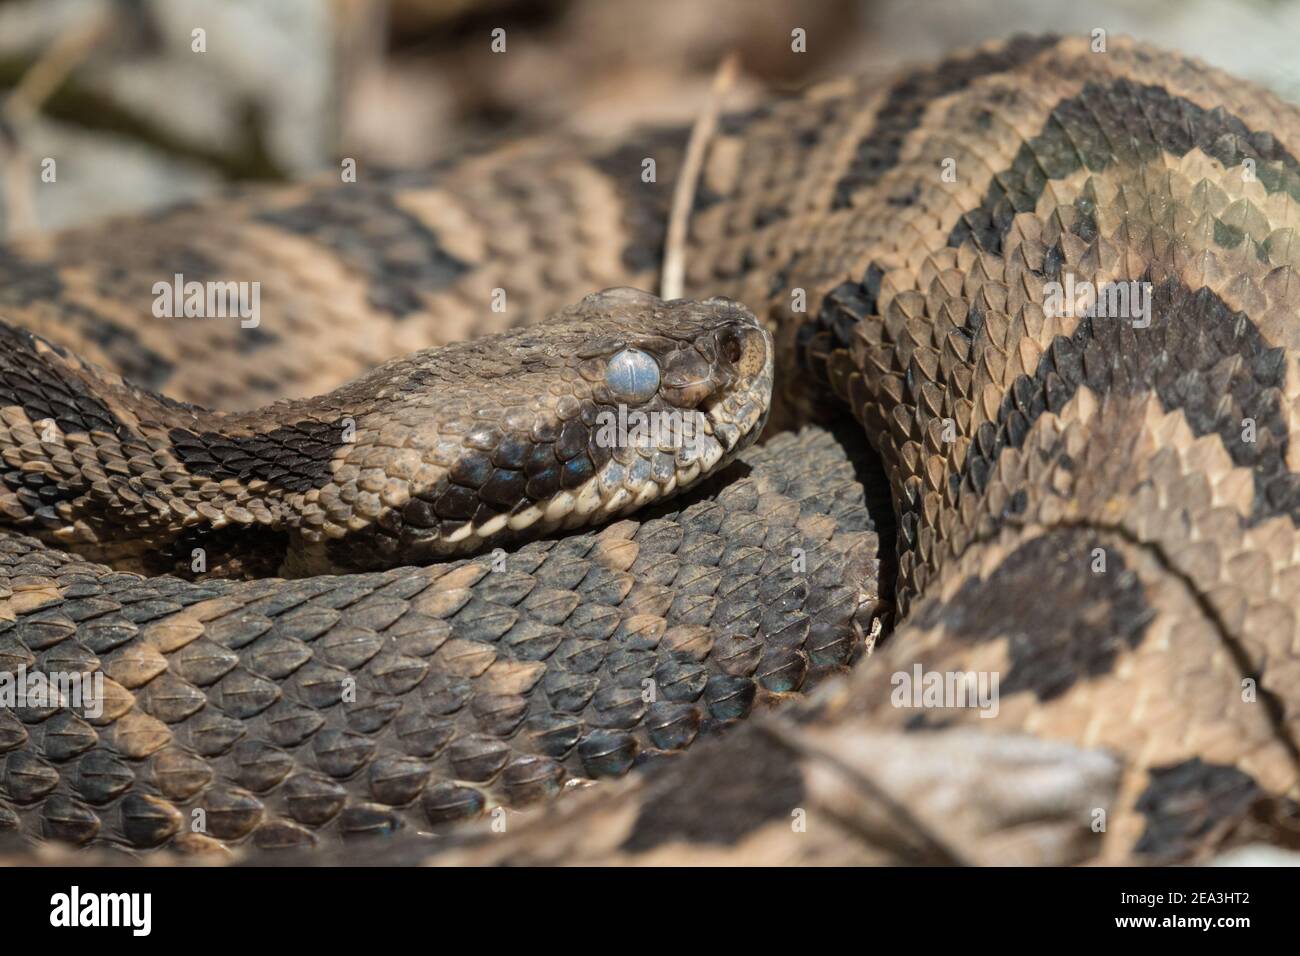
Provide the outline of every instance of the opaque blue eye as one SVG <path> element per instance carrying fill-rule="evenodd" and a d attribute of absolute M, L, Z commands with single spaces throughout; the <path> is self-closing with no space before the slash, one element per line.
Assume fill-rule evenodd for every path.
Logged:
<path fill-rule="evenodd" d="M 609 360 L 605 377 L 607 386 L 616 400 L 628 403 L 641 403 L 656 395 L 660 381 L 660 371 L 657 363 L 648 353 L 629 348 L 618 352 Z"/>

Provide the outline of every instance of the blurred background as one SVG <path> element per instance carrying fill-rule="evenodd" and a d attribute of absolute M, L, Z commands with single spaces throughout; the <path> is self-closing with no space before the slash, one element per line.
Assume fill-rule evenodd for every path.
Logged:
<path fill-rule="evenodd" d="M 28 235 L 211 194 L 231 182 L 283 180 L 313 175 L 351 156 L 361 165 L 422 166 L 487 138 L 560 130 L 612 133 L 631 125 L 691 119 L 700 108 L 720 59 L 738 52 L 744 74 L 730 102 L 739 104 L 769 87 L 792 87 L 844 72 L 888 74 L 902 62 L 931 59 L 957 47 L 1016 32 L 1127 33 L 1187 52 L 1300 100 L 1300 0 L 489 0 L 0 0 L 0 239 Z M 40 189 L 45 158 L 54 158 L 58 190 Z M 791 51 L 791 30 L 805 30 L 806 53 Z"/>

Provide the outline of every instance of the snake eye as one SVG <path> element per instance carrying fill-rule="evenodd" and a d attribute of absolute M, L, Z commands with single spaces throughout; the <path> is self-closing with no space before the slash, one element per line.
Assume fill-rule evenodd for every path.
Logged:
<path fill-rule="evenodd" d="M 660 372 L 657 362 L 648 354 L 636 349 L 627 348 L 620 351 L 610 358 L 606 370 L 605 381 L 615 399 L 627 403 L 641 403 L 655 395 L 660 385 Z"/>

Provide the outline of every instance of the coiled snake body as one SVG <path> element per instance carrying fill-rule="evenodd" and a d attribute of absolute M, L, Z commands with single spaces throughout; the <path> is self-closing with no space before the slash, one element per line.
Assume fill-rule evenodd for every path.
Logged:
<path fill-rule="evenodd" d="M 0 826 L 28 839 L 131 848 L 297 847 L 355 834 L 427 831 L 647 763 L 670 765 L 559 803 L 532 823 L 439 845 L 443 862 L 612 860 L 769 861 L 1188 859 L 1244 838 L 1290 839 L 1300 776 L 1297 491 L 1290 430 L 1298 385 L 1300 113 L 1270 94 L 1191 60 L 1120 40 L 1095 53 L 1082 38 L 1014 38 L 875 86 L 844 80 L 719 121 L 698 175 L 686 246 L 687 294 L 728 298 L 669 303 L 621 290 L 587 300 L 550 325 L 529 324 L 595 288 L 653 285 L 688 130 L 657 130 L 617 144 L 538 140 L 414 173 L 233 199 L 0 251 L 0 304 L 7 322 L 0 372 L 1 513 L 14 531 L 0 540 L 0 662 L 5 670 L 103 673 L 107 692 L 97 717 L 61 705 L 0 709 Z M 657 409 L 703 409 L 714 443 L 679 483 L 647 455 L 636 480 L 586 445 L 597 404 L 645 393 L 643 356 L 654 359 Z M 154 281 L 259 278 L 261 323 L 193 320 L 166 333 L 136 321 Z M 774 355 L 776 426 L 848 406 L 880 458 L 813 427 L 740 451 L 760 423 Z M 898 675 L 998 675 L 996 708 L 909 705 Z M 185 404 L 251 408 L 284 392 L 319 393 L 398 354 L 526 324 L 484 348 L 400 360 L 319 401 L 218 415 Z M 427 368 L 458 354 L 474 385 L 412 444 L 430 414 L 421 388 L 450 382 Z M 559 531 L 623 514 L 649 479 L 672 491 L 722 468 L 688 495 L 592 530 Z M 508 552 L 387 570 L 528 531 L 552 535 Z M 516 403 L 523 367 L 570 382 Z M 395 859 L 423 859 L 430 846 L 396 836 L 379 844 Z M 808 701 L 743 720 L 750 711 L 819 682 Z M 867 660 L 888 600 L 901 624 Z M 547 449 L 531 473 L 511 433 Z M 645 156 L 656 158 L 659 184 L 640 179 Z M 894 514 L 871 503 L 887 481 Z M 291 580 L 227 580 L 272 571 Z"/>

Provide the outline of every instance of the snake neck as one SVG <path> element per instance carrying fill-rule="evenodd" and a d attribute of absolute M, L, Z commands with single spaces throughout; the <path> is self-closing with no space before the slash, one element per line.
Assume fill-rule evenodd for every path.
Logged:
<path fill-rule="evenodd" d="M 0 323 L 0 520 L 10 527 L 118 568 L 150 574 L 214 572 L 226 577 L 259 576 L 274 573 L 288 543 L 293 489 L 282 482 L 235 487 L 237 460 L 249 471 L 257 469 L 260 444 L 240 436 L 246 416 L 217 413 L 140 389 L 45 339 Z M 322 448 L 329 422 L 300 416 L 294 428 L 299 452 L 310 452 L 313 441 Z M 228 459 L 182 460 L 187 444 L 200 441 L 199 435 L 229 451 Z"/>
<path fill-rule="evenodd" d="M 773 379 L 770 339 L 747 310 L 727 300 L 665 302 L 636 290 L 616 289 L 588 297 L 538 331 L 521 331 L 423 351 L 391 361 L 323 396 L 276 403 L 253 412 L 217 413 L 143 391 L 36 336 L 4 325 L 0 363 L 0 453 L 5 465 L 0 517 L 10 526 L 119 569 L 142 573 L 250 577 L 378 570 L 458 556 L 606 521 L 673 494 L 724 466 L 763 427 Z"/>

